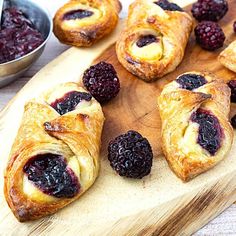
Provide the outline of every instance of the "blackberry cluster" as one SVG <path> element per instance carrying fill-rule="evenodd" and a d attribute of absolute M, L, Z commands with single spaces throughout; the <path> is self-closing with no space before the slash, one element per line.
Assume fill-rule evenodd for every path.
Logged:
<path fill-rule="evenodd" d="M 202 48 L 211 51 L 213 51 L 222 47 L 224 43 L 225 39 L 225 35 L 223 31 L 220 26 L 216 23 L 211 21 L 203 21 L 198 24 L 195 29 L 195 34 L 197 43 L 199 43 Z"/>
<path fill-rule="evenodd" d="M 175 11 L 179 11 L 183 12 L 183 9 L 176 4 L 174 3 L 172 3 L 167 0 L 160 0 L 156 2 L 154 2 L 154 3 L 161 7 L 163 10 Z"/>
<path fill-rule="evenodd" d="M 107 102 L 111 100 L 112 98 L 116 97 L 120 90 L 120 86 L 119 77 L 118 79 L 117 73 L 112 65 L 108 63 L 102 61 L 86 70 L 83 76 L 83 81 L 84 85 L 86 88 L 92 95 L 95 99 L 101 103 Z"/>
<path fill-rule="evenodd" d="M 231 90 L 231 102 L 236 103 L 236 80 L 232 80 L 228 82 L 228 85 Z"/>
<path fill-rule="evenodd" d="M 108 159 L 112 168 L 121 176 L 124 176 L 129 178 L 133 178 L 140 179 L 149 174 L 151 170 L 152 165 L 153 157 L 152 149 L 147 139 L 142 137 L 142 135 L 135 131 L 131 130 L 124 134 L 119 136 L 110 142 L 108 148 Z"/>
<path fill-rule="evenodd" d="M 224 17 L 228 10 L 228 4 L 226 0 L 199 0 L 195 3 L 194 3 L 191 10 L 194 17 L 199 21 L 218 21 L 222 18 Z"/>
<path fill-rule="evenodd" d="M 236 34 L 236 20 L 233 24 L 233 29 Z"/>

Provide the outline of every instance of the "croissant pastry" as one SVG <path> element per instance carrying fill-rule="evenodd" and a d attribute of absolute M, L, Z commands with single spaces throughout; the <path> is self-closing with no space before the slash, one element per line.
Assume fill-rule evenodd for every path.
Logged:
<path fill-rule="evenodd" d="M 109 34 L 116 26 L 118 22 L 119 17 L 118 15 L 121 10 L 121 3 L 117 0 L 71 0 L 59 9 L 55 15 L 53 20 L 54 26 L 54 34 L 62 43 L 79 47 L 86 47 L 90 46 L 96 42 L 100 39 Z"/>
<path fill-rule="evenodd" d="M 225 66 L 227 68 L 235 72 L 236 74 L 236 40 L 234 41 L 222 52 L 221 53 L 219 56 L 219 60 L 221 64 Z"/>
<path fill-rule="evenodd" d="M 88 93 L 83 89 L 74 83 L 67 83 L 58 86 L 45 93 L 39 98 L 29 101 L 25 106 L 23 118 L 11 151 L 10 158 L 5 173 L 4 193 L 9 206 L 19 221 L 25 221 L 34 220 L 53 213 L 79 198 L 94 182 L 98 174 L 99 168 L 99 160 L 100 142 L 104 119 L 103 113 L 100 104 Z"/>
<path fill-rule="evenodd" d="M 230 109 L 230 91 L 229 87 L 210 73 L 189 72 L 180 76 L 174 81 L 165 86 L 158 100 L 159 109 L 162 122 L 162 146 L 164 154 L 171 168 L 175 173 L 179 177 L 184 181 L 187 181 L 203 172 L 208 170 L 217 164 L 224 158 L 231 148 L 233 140 L 233 130 L 228 120 Z"/>
<path fill-rule="evenodd" d="M 175 70 L 175 68 L 179 65 L 183 58 L 185 50 L 192 28 L 193 23 L 192 18 L 177 5 L 166 0 L 136 0 L 129 8 L 128 17 L 125 28 L 117 42 L 116 49 L 118 59 L 123 66 L 129 71 L 135 75 L 148 82 L 153 81 Z"/>

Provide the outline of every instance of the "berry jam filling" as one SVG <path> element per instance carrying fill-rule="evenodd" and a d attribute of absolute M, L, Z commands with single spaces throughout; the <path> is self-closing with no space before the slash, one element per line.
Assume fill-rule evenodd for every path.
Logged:
<path fill-rule="evenodd" d="M 231 101 L 232 103 L 236 103 L 236 80 L 232 80 L 228 82 L 228 85 L 231 90 Z"/>
<path fill-rule="evenodd" d="M 182 89 L 186 89 L 191 91 L 200 87 L 206 84 L 207 82 L 205 78 L 203 76 L 194 74 L 185 74 L 181 76 L 175 81 L 180 84 Z"/>
<path fill-rule="evenodd" d="M 63 18 L 65 20 L 73 20 L 86 18 L 92 16 L 94 13 L 91 11 L 80 9 L 72 11 L 71 11 L 65 14 Z"/>
<path fill-rule="evenodd" d="M 190 120 L 199 124 L 199 132 L 197 141 L 200 146 L 206 150 L 212 155 L 214 155 L 218 151 L 221 146 L 221 140 L 223 135 L 223 131 L 217 117 L 210 113 L 209 111 L 201 109 L 198 109 L 197 111 L 193 113 Z"/>
<path fill-rule="evenodd" d="M 140 47 L 140 48 L 148 45 L 155 42 L 158 42 L 158 38 L 157 40 L 156 36 L 152 35 L 144 35 L 140 37 L 136 43 L 137 46 Z"/>
<path fill-rule="evenodd" d="M 0 37 L 0 63 L 3 63 L 17 59 L 29 53 L 35 49 L 42 44 L 44 40 L 42 34 L 37 30 L 33 24 L 21 11 L 16 9 L 17 8 L 11 7 L 13 8 L 5 9 L 3 12 L 1 24 Z"/>
<path fill-rule="evenodd" d="M 28 161 L 24 167 L 24 171 L 27 175 L 29 180 L 38 188 L 44 193 L 58 198 L 72 198 L 78 194 L 80 187 L 77 178 L 74 173 L 67 165 L 63 157 L 58 155 L 47 153 L 49 154 L 43 154 L 33 157 Z"/>
<path fill-rule="evenodd" d="M 58 99 L 52 103 L 50 105 L 61 115 L 63 115 L 74 110 L 79 103 L 84 100 L 85 101 L 91 101 L 92 97 L 89 93 L 73 91 L 71 92 L 69 92 L 62 97 L 63 98 Z"/>
<path fill-rule="evenodd" d="M 183 9 L 176 4 L 175 3 L 171 3 L 167 0 L 160 0 L 156 2 L 154 2 L 154 3 L 161 7 L 163 10 L 175 11 L 179 11 L 183 12 Z"/>

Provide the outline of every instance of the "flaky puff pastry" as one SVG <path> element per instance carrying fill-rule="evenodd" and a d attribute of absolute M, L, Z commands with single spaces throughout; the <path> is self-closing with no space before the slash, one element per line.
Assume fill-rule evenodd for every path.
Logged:
<path fill-rule="evenodd" d="M 227 68 L 235 72 L 236 74 L 236 40 L 234 41 L 222 52 L 221 53 L 218 58 L 221 64 L 225 66 Z"/>
<path fill-rule="evenodd" d="M 87 47 L 92 45 L 100 39 L 109 34 L 116 26 L 118 22 L 119 17 L 118 15 L 121 10 L 121 5 L 119 0 L 71 0 L 63 6 L 57 11 L 53 20 L 54 26 L 54 33 L 56 36 L 62 43 L 79 47 Z"/>
<path fill-rule="evenodd" d="M 25 106 L 24 113 L 20 127 L 11 151 L 10 158 L 5 173 L 5 178 L 4 193 L 9 206 L 18 220 L 23 222 L 24 221 L 34 220 L 53 213 L 79 198 L 94 182 L 98 175 L 99 167 L 99 156 L 102 130 L 104 121 L 103 113 L 100 104 L 86 91 L 74 83 L 62 84 L 43 94 L 41 97 L 28 102 Z"/>
<path fill-rule="evenodd" d="M 184 181 L 187 181 L 203 172 L 207 171 L 221 161 L 227 154 L 231 148 L 233 140 L 233 130 L 228 120 L 230 109 L 230 90 L 228 86 L 211 74 L 195 72 L 190 72 L 180 76 L 174 81 L 166 85 L 158 99 L 158 103 L 162 124 L 162 146 L 164 154 L 173 172 Z"/>
<path fill-rule="evenodd" d="M 164 10 L 157 4 L 158 0 L 137 0 L 132 4 L 130 5 L 129 10 L 128 17 L 125 28 L 117 42 L 116 47 L 116 51 L 118 59 L 123 66 L 129 71 L 135 75 L 148 82 L 150 82 L 162 77 L 168 73 L 172 72 L 179 65 L 183 58 L 185 50 L 192 28 L 193 22 L 191 17 L 187 13 L 182 11 Z"/>

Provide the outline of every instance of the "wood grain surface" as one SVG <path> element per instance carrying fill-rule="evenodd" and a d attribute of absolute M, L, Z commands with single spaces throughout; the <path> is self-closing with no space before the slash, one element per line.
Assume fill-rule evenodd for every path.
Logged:
<path fill-rule="evenodd" d="M 94 186 L 81 199 L 54 215 L 35 222 L 21 224 L 17 222 L 8 208 L 1 192 L 0 197 L 0 232 L 5 232 L 9 235 L 109 235 L 188 235 L 194 232 L 233 203 L 236 199 L 236 160 L 234 156 L 236 152 L 236 145 L 234 145 L 230 154 L 220 165 L 186 184 L 182 183 L 169 169 L 161 153 L 160 144 L 160 121 L 156 104 L 156 98 L 165 84 L 175 78 L 180 73 L 192 70 L 204 70 L 213 71 L 224 80 L 235 79 L 235 75 L 220 65 L 216 59 L 219 52 L 211 53 L 201 50 L 191 38 L 184 61 L 175 72 L 152 84 L 147 84 L 125 71 L 118 62 L 112 45 L 115 41 L 122 27 L 121 23 L 114 34 L 91 49 L 81 49 L 71 48 L 39 72 L 18 94 L 0 114 L 0 136 L 5 138 L 0 142 L 1 158 L 1 172 L 4 167 L 21 118 L 25 101 L 39 94 L 43 91 L 61 82 L 72 81 L 78 81 L 85 69 L 96 59 L 96 61 L 105 60 L 113 64 L 117 70 L 121 81 L 122 90 L 118 97 L 103 107 L 106 118 L 103 139 L 102 163 L 100 176 Z M 128 180 L 117 176 L 109 166 L 106 156 L 107 143 L 111 138 L 129 129 L 137 130 L 149 139 L 153 147 L 155 159 L 151 175 L 140 181 Z M 233 12 L 231 11 L 221 23 L 227 36 L 226 46 L 233 40 L 232 28 Z M 236 8 L 236 3 L 231 0 L 231 9 Z M 236 109 L 232 108 L 232 113 L 236 113 Z M 101 55 L 108 46 L 109 48 Z M 0 186 L 2 190 L 2 180 Z"/>

